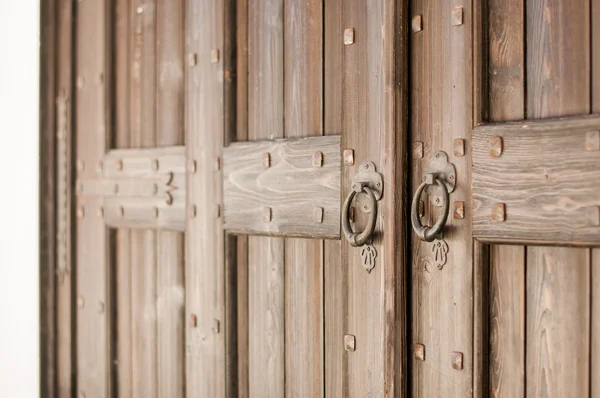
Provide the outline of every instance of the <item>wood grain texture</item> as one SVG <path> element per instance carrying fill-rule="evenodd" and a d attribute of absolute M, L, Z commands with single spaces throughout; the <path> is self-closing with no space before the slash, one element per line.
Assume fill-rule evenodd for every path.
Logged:
<path fill-rule="evenodd" d="M 347 328 L 348 313 L 346 304 L 348 287 L 347 280 L 346 263 L 342 261 L 341 241 L 325 240 L 324 245 L 323 275 L 324 281 L 324 345 L 324 359 L 325 397 L 337 397 L 348 396 L 347 385 L 347 356 L 343 346 L 343 337 Z M 342 16 L 342 0 L 328 0 L 323 2 L 324 22 L 323 30 L 324 52 L 323 62 L 324 74 L 324 134 L 329 135 L 334 135 L 342 132 L 343 101 L 342 94 L 342 74 L 344 46 L 339 34 L 343 31 Z"/>
<path fill-rule="evenodd" d="M 185 318 L 184 235 L 180 232 L 162 230 L 157 232 L 157 280 L 156 294 L 157 318 L 157 356 L 156 360 L 158 377 L 156 394 L 160 397 L 183 397 L 185 393 Z M 156 20 L 157 50 L 156 116 L 157 144 L 160 147 L 175 145 L 182 145 L 184 141 L 184 45 L 184 0 L 157 0 Z M 179 200 L 172 194 L 173 201 L 170 207 L 174 207 L 178 201 L 182 204 L 178 219 L 185 229 L 185 195 L 179 187 Z M 163 164 L 159 158 L 158 166 L 160 171 Z M 159 219 L 165 216 L 164 212 L 159 212 Z M 182 156 L 186 155 L 182 147 Z M 185 185 L 185 176 L 181 181 Z M 185 168 L 185 160 L 181 164 Z"/>
<path fill-rule="evenodd" d="M 40 220 L 39 251 L 40 293 L 39 299 L 40 311 L 40 368 L 40 393 L 42 397 L 58 396 L 59 384 L 58 379 L 65 375 L 61 367 L 67 371 L 66 376 L 70 373 L 71 360 L 70 356 L 71 348 L 70 340 L 66 346 L 59 345 L 58 319 L 66 309 L 69 316 L 70 305 L 60 305 L 57 292 L 61 290 L 57 284 L 55 271 L 57 262 L 56 253 L 57 232 L 55 211 L 56 205 L 55 171 L 56 157 L 55 151 L 56 143 L 56 101 L 58 80 L 56 77 L 59 64 L 69 63 L 70 55 L 64 61 L 60 56 L 60 46 L 56 44 L 60 24 L 66 22 L 56 16 L 57 1 L 53 0 L 40 1 L 40 63 L 47 66 L 40 70 L 40 153 L 40 181 L 39 185 L 40 205 L 39 210 Z M 71 385 L 69 381 L 61 390 L 61 394 L 69 393 Z M 61 363 L 58 359 L 62 353 L 66 354 L 66 362 Z"/>
<path fill-rule="evenodd" d="M 188 173 L 187 188 L 187 206 L 195 206 L 195 214 L 188 208 L 186 236 L 186 263 L 185 267 L 186 293 L 186 320 L 194 313 L 197 317 L 197 326 L 193 327 L 190 321 L 186 323 L 186 375 L 186 397 L 223 397 L 226 393 L 225 366 L 226 361 L 225 336 L 224 330 L 228 327 L 225 323 L 225 252 L 222 219 L 217 216 L 216 205 L 222 202 L 222 175 L 214 170 L 215 157 L 221 157 L 224 143 L 224 88 L 222 59 L 215 63 L 211 62 L 211 51 L 216 50 L 222 54 L 224 42 L 224 1 L 187 0 L 185 9 L 186 27 L 186 54 L 196 54 L 197 63 L 194 67 L 188 64 L 185 82 L 185 119 L 187 158 L 196 162 L 196 173 Z"/>
<path fill-rule="evenodd" d="M 251 397 L 265 396 L 282 397 L 285 393 L 285 324 L 284 313 L 285 309 L 284 292 L 284 240 L 280 238 L 269 238 L 249 237 L 248 241 L 249 345 L 249 393 Z M 284 75 L 283 0 L 269 0 L 262 2 L 248 2 L 248 140 L 255 140 L 271 138 L 283 138 L 284 128 Z"/>
<path fill-rule="evenodd" d="M 225 229 L 231 232 L 276 235 L 339 238 L 340 230 L 340 147 L 340 136 L 328 136 L 326 137 L 245 142 L 235 143 L 224 149 L 223 158 L 224 192 L 224 211 Z M 317 150 L 323 153 L 322 167 L 313 167 L 313 155 Z M 317 206 L 323 209 L 322 222 L 314 221 L 313 212 Z M 270 168 L 263 167 L 263 156 L 266 151 L 270 154 Z M 267 207 L 271 208 L 271 221 L 264 221 L 263 209 Z"/>
<path fill-rule="evenodd" d="M 569 397 L 578 397 L 587 396 L 589 392 L 590 296 L 589 250 L 570 248 L 553 248 L 527 247 L 527 342 L 526 365 L 527 383 L 526 396 Z"/>
<path fill-rule="evenodd" d="M 489 315 L 490 331 L 489 335 L 490 351 L 490 396 L 495 397 L 525 397 L 525 305 L 526 301 L 525 292 L 525 246 L 511 246 L 497 245 L 491 247 L 490 276 L 490 311 Z"/>
<path fill-rule="evenodd" d="M 478 359 L 473 351 L 473 326 L 474 322 L 473 281 L 474 270 L 471 225 L 472 212 L 470 206 L 471 154 L 468 148 L 464 157 L 452 157 L 454 139 L 465 139 L 469 148 L 470 131 L 474 120 L 482 115 L 473 115 L 473 38 L 473 8 L 476 2 L 466 1 L 460 4 L 464 8 L 463 25 L 457 26 L 452 25 L 451 12 L 458 4 L 449 0 L 434 2 L 418 0 L 412 3 L 410 15 L 423 15 L 423 31 L 411 34 L 411 133 L 410 142 L 424 142 L 424 158 L 412 159 L 411 188 L 413 193 L 421 181 L 424 170 L 435 151 L 441 150 L 449 154 L 449 159 L 456 167 L 457 187 L 450 197 L 450 201 L 462 201 L 466 204 L 464 220 L 449 220 L 444 230 L 444 239 L 449 247 L 447 262 L 441 270 L 433 265 L 431 243 L 422 242 L 412 233 L 412 342 L 426 346 L 426 361 L 412 360 L 412 395 L 416 397 L 439 397 L 470 396 L 473 392 L 473 365 Z M 464 370 L 454 370 L 450 362 L 454 351 L 463 353 Z M 424 221 L 431 222 L 437 217 L 436 208 L 426 199 Z"/>
<path fill-rule="evenodd" d="M 600 151 L 586 150 L 586 135 L 588 131 L 597 129 L 600 124 L 600 116 L 582 116 L 572 118 L 506 123 L 479 126 L 473 130 L 473 160 L 474 234 L 478 239 L 504 241 L 553 242 L 567 244 L 592 244 L 600 242 L 600 230 L 592 221 L 592 216 L 600 204 L 600 193 L 592 182 L 600 178 Z M 504 147 L 501 157 L 489 157 L 489 138 L 501 135 Z M 491 220 L 491 208 L 494 203 L 504 203 L 506 208 L 506 219 L 503 223 Z"/>
<path fill-rule="evenodd" d="M 78 392 L 91 396 L 101 396 L 106 397 L 110 395 L 109 370 L 109 326 L 106 308 L 110 308 L 107 295 L 108 287 L 108 269 L 107 264 L 108 234 L 103 221 L 96 213 L 99 203 L 94 199 L 78 199 L 77 207 L 83 211 L 77 221 L 76 256 L 76 276 L 78 308 L 76 316 L 77 328 L 77 361 L 76 380 Z M 96 165 L 102 158 L 107 148 L 107 115 L 107 89 L 104 77 L 107 70 L 107 42 L 108 6 L 103 2 L 81 2 L 77 8 L 77 31 L 76 50 L 78 55 L 76 64 L 78 87 L 76 98 L 75 128 L 77 132 L 76 156 L 89 165 Z M 80 173 L 80 177 L 93 177 L 96 172 L 95 167 L 87 167 Z"/>
<path fill-rule="evenodd" d="M 352 176 L 357 172 L 359 163 L 366 160 L 373 161 L 383 176 L 386 186 L 382 201 L 378 205 L 378 218 L 375 229 L 373 244 L 378 253 L 375 268 L 368 274 L 362 266 L 359 249 L 351 247 L 346 240 L 342 241 L 342 262 L 347 273 L 347 327 L 343 334 L 356 335 L 357 351 L 347 353 L 347 390 L 350 397 L 379 396 L 403 396 L 405 389 L 406 363 L 407 355 L 404 330 L 405 320 L 405 260 L 407 232 L 405 218 L 407 203 L 403 200 L 407 182 L 406 178 L 407 100 L 407 52 L 408 2 L 381 0 L 367 3 L 360 1 L 343 1 L 342 23 L 343 29 L 354 28 L 356 42 L 343 48 L 342 135 L 342 148 L 354 149 L 355 166 L 344 166 L 342 173 L 342 198 L 349 193 Z M 343 31 L 331 32 L 341 43 Z M 357 228 L 363 227 L 359 219 Z"/>
<path fill-rule="evenodd" d="M 588 249 L 549 248 L 529 247 L 527 253 L 527 311 L 526 396 L 544 395 L 550 397 L 586 396 L 589 392 L 589 349 L 590 257 Z M 590 29 L 589 0 L 554 3 L 529 0 L 526 5 L 527 15 L 527 118 L 541 118 L 590 113 Z M 563 30 L 563 26 L 573 26 L 568 30 Z"/>
<path fill-rule="evenodd" d="M 324 396 L 324 343 L 323 330 L 324 326 L 323 291 L 323 241 L 318 239 L 301 239 L 285 238 L 285 385 L 287 397 L 305 396 L 320 397 Z M 284 129 L 286 138 L 312 136 L 320 136 L 323 132 L 323 0 L 293 0 L 284 2 L 284 35 L 285 39 L 284 56 Z M 336 143 L 331 150 L 318 148 L 302 157 L 311 162 L 304 171 L 313 175 L 308 169 L 325 171 L 330 162 L 338 166 L 330 177 L 308 177 L 313 181 L 310 193 L 304 194 L 313 202 L 303 209 L 298 209 L 312 231 L 318 231 L 321 224 L 331 224 L 339 236 L 340 162 L 339 136 L 318 138 L 319 142 L 329 141 Z M 313 155 L 316 151 L 322 152 L 323 166 L 316 168 L 312 165 Z M 316 223 L 313 217 L 314 206 L 324 208 L 322 223 Z M 323 185 L 332 186 L 328 200 L 320 199 Z M 289 182 L 301 190 L 304 184 L 300 182 L 295 183 Z"/>
<path fill-rule="evenodd" d="M 591 282 L 590 286 L 591 292 L 591 319 L 590 364 L 591 368 L 590 375 L 590 397 L 596 397 L 600 392 L 600 249 L 593 249 L 591 252 Z"/>
<path fill-rule="evenodd" d="M 474 311 L 473 340 L 474 353 L 473 370 L 473 397 L 484 397 L 490 395 L 490 331 L 491 327 L 490 322 L 490 246 L 474 240 L 473 245 L 474 273 L 473 277 L 474 289 L 474 301 L 473 305 Z"/>
<path fill-rule="evenodd" d="M 284 238 L 266 238 L 250 236 L 248 242 L 249 317 L 248 321 L 249 333 L 249 396 L 254 397 L 264 396 L 273 397 L 283 397 L 285 393 L 285 316 L 284 297 L 285 293 L 284 282 Z"/>

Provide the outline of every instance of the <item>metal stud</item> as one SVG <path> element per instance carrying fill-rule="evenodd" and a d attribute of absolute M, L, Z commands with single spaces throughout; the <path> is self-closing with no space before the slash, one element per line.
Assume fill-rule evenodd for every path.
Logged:
<path fill-rule="evenodd" d="M 501 156 L 503 149 L 503 142 L 502 137 L 498 136 L 493 136 L 495 137 L 490 138 L 488 142 L 489 144 L 489 155 L 492 157 L 497 157 Z"/>
<path fill-rule="evenodd" d="M 79 206 L 77 209 L 76 214 L 77 218 L 84 218 L 85 214 L 85 210 L 83 206 Z"/>
<path fill-rule="evenodd" d="M 220 204 L 216 204 L 215 207 L 215 214 L 217 218 L 220 218 L 221 216 L 221 208 Z"/>
<path fill-rule="evenodd" d="M 356 339 L 354 335 L 345 335 L 344 338 L 344 347 L 345 351 L 350 352 L 354 352 L 356 349 Z"/>
<path fill-rule="evenodd" d="M 590 131 L 586 133 L 586 149 L 592 151 L 600 151 L 600 131 Z"/>
<path fill-rule="evenodd" d="M 323 154 L 321 151 L 317 151 L 313 153 L 313 159 L 312 163 L 313 167 L 318 168 L 322 167 L 323 161 Z"/>
<path fill-rule="evenodd" d="M 344 35 L 343 40 L 345 45 L 350 45 L 354 43 L 355 37 L 355 32 L 353 28 L 348 28 L 344 30 Z"/>
<path fill-rule="evenodd" d="M 263 221 L 268 222 L 270 222 L 272 219 L 272 209 L 269 207 L 264 207 L 263 210 Z"/>
<path fill-rule="evenodd" d="M 196 217 L 196 205 L 193 204 L 188 206 L 188 216 L 191 220 L 192 219 Z"/>
<path fill-rule="evenodd" d="M 188 55 L 188 66 L 193 67 L 197 65 L 197 54 L 195 53 L 191 53 L 189 54 Z"/>
<path fill-rule="evenodd" d="M 98 313 L 104 313 L 105 309 L 105 305 L 104 302 L 100 301 L 98 303 Z"/>
<path fill-rule="evenodd" d="M 460 201 L 455 201 L 453 204 L 453 219 L 458 220 L 463 220 L 465 215 L 464 202 Z"/>
<path fill-rule="evenodd" d="M 455 139 L 454 142 L 453 148 L 454 156 L 459 157 L 463 157 L 465 154 L 465 140 L 463 139 Z"/>
<path fill-rule="evenodd" d="M 188 163 L 187 168 L 189 173 L 190 172 L 192 174 L 196 173 L 197 168 L 196 161 L 191 159 L 187 161 L 189 162 Z"/>
<path fill-rule="evenodd" d="M 452 11 L 452 25 L 457 26 L 461 26 L 463 23 L 463 7 L 454 7 Z"/>
<path fill-rule="evenodd" d="M 81 76 L 78 76 L 76 81 L 76 85 L 79 90 L 83 89 L 85 86 L 85 77 Z"/>
<path fill-rule="evenodd" d="M 79 308 L 84 308 L 85 306 L 85 300 L 83 296 L 79 296 L 77 300 L 77 304 Z"/>
<path fill-rule="evenodd" d="M 463 353 L 459 352 L 453 352 L 452 357 L 452 368 L 456 370 L 462 370 L 463 368 Z"/>
<path fill-rule="evenodd" d="M 219 51 L 218 49 L 212 49 L 211 52 L 211 63 L 218 63 L 219 61 L 220 56 Z"/>
<path fill-rule="evenodd" d="M 219 171 L 221 168 L 221 160 L 219 156 L 216 156 L 214 159 L 214 169 L 215 171 Z"/>
<path fill-rule="evenodd" d="M 314 207 L 313 212 L 313 220 L 317 223 L 322 223 L 323 221 L 323 215 L 324 209 L 321 207 Z"/>
<path fill-rule="evenodd" d="M 125 210 L 123 206 L 120 206 L 119 209 L 119 214 L 121 218 L 125 216 Z"/>
<path fill-rule="evenodd" d="M 104 210 L 103 206 L 99 206 L 97 211 L 97 215 L 100 217 L 103 217 L 104 215 Z"/>
<path fill-rule="evenodd" d="M 159 209 L 156 207 L 154 207 L 153 210 L 153 214 L 154 218 L 158 218 L 159 216 Z"/>
<path fill-rule="evenodd" d="M 96 170 L 99 175 L 102 175 L 103 173 L 103 161 L 99 161 L 97 165 Z"/>
<path fill-rule="evenodd" d="M 352 149 L 345 149 L 343 152 L 344 164 L 347 165 L 351 166 L 354 165 L 354 150 Z"/>
<path fill-rule="evenodd" d="M 412 154 L 414 159 L 422 159 L 424 155 L 424 146 L 423 142 L 419 141 L 417 141 L 413 143 Z"/>
<path fill-rule="evenodd" d="M 83 160 L 79 159 L 78 159 L 76 163 L 76 167 L 78 172 L 80 173 L 84 171 L 85 167 L 85 164 Z"/>
<path fill-rule="evenodd" d="M 213 333 L 217 334 L 220 333 L 220 321 L 216 319 L 213 320 L 213 325 L 212 329 Z"/>
<path fill-rule="evenodd" d="M 197 315 L 193 313 L 191 314 L 190 315 L 190 326 L 195 328 L 196 326 L 197 328 Z"/>
<path fill-rule="evenodd" d="M 413 348 L 414 356 L 414 357 L 416 360 L 425 361 L 425 346 L 422 344 L 414 344 Z"/>
<path fill-rule="evenodd" d="M 158 159 L 153 159 L 151 165 L 153 171 L 158 171 L 159 169 L 159 163 Z"/>
<path fill-rule="evenodd" d="M 119 159 L 118 159 L 115 164 L 116 170 L 118 171 L 122 171 L 123 169 L 123 161 Z"/>
<path fill-rule="evenodd" d="M 496 203 L 492 205 L 492 221 L 496 221 L 501 222 L 505 221 L 505 204 L 503 203 Z"/>
<path fill-rule="evenodd" d="M 263 152 L 263 167 L 265 168 L 269 168 L 271 164 L 270 152 Z"/>
<path fill-rule="evenodd" d="M 422 15 L 417 15 L 412 18 L 412 23 L 411 25 L 413 34 L 414 33 L 421 32 L 422 30 Z"/>

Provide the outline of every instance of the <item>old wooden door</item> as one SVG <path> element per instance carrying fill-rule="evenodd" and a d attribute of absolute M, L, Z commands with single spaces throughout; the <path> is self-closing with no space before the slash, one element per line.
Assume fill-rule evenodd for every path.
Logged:
<path fill-rule="evenodd" d="M 405 390 L 406 357 L 404 344 L 406 231 L 403 196 L 406 172 L 407 78 L 406 70 L 407 6 L 394 1 L 198 0 L 43 0 L 43 56 L 47 66 L 42 77 L 44 158 L 43 291 L 43 394 L 50 397 L 234 397 L 401 396 Z M 348 202 L 349 227 L 359 232 L 374 224 L 372 235 L 349 236 L 354 244 L 363 239 L 368 246 L 353 247 L 341 231 L 342 206 L 351 193 L 357 197 Z"/>
<path fill-rule="evenodd" d="M 598 29 L 591 21 L 598 17 L 600 4 L 593 0 L 558 2 L 540 0 L 438 1 L 412 0 L 411 5 L 411 109 L 410 136 L 412 148 L 411 189 L 414 194 L 424 177 L 433 185 L 440 179 L 456 185 L 448 200 L 449 216 L 442 233 L 432 242 L 425 242 L 413 233 L 411 279 L 411 395 L 423 397 L 584 397 L 600 395 L 598 368 L 598 280 L 600 261 L 600 206 L 599 174 L 600 166 L 599 117 L 588 115 L 599 109 Z M 423 194 L 414 210 L 431 226 L 442 213 L 439 207 L 445 199 L 438 188 L 428 188 L 431 195 Z M 455 176 L 444 170 L 442 150 L 455 168 Z"/>

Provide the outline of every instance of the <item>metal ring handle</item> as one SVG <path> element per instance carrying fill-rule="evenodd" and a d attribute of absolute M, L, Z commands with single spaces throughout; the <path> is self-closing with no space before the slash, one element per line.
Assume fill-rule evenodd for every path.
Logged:
<path fill-rule="evenodd" d="M 421 224 L 418 212 L 418 206 L 421 195 L 426 186 L 431 185 L 425 180 L 418 188 L 414 196 L 411 208 L 411 220 L 414 231 L 420 239 L 429 242 L 435 240 L 442 231 L 446 223 L 449 212 L 449 194 L 446 185 L 438 178 L 434 177 L 443 194 L 442 195 L 442 207 L 441 212 L 436 222 L 433 227 L 426 227 Z"/>
<path fill-rule="evenodd" d="M 342 227 L 344 234 L 351 246 L 357 247 L 366 244 L 369 240 L 375 228 L 377 211 L 377 201 L 375 195 L 371 189 L 361 183 L 358 189 L 353 189 L 345 201 L 342 212 Z M 364 211 L 369 214 L 369 216 L 366 228 L 361 233 L 353 232 L 348 215 L 350 206 L 356 194 L 362 191 L 366 193 L 369 200 L 370 207 Z"/>

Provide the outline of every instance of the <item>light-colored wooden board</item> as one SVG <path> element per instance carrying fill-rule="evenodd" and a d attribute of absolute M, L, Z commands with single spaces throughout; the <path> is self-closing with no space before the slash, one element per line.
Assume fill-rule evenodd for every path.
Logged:
<path fill-rule="evenodd" d="M 344 1 L 342 9 L 342 29 L 354 29 L 354 44 L 343 46 L 342 87 L 342 149 L 354 149 L 354 166 L 344 166 L 342 170 L 342 199 L 348 195 L 352 179 L 363 161 L 372 161 L 383 176 L 385 183 L 383 198 L 379 203 L 373 245 L 377 252 L 375 267 L 368 274 L 362 265 L 360 249 L 352 247 L 346 240 L 342 240 L 342 263 L 347 274 L 347 327 L 344 333 L 356 336 L 356 351 L 347 353 L 347 392 L 350 397 L 379 396 L 402 396 L 405 386 L 407 352 L 405 343 L 405 260 L 407 232 L 405 218 L 407 203 L 401 198 L 407 187 L 405 150 L 408 95 L 407 74 L 407 1 L 380 0 L 367 3 L 360 1 Z M 344 30 L 329 33 L 342 44 Z M 357 217 L 356 229 L 363 228 L 363 222 Z"/>
<path fill-rule="evenodd" d="M 495 397 L 525 397 L 525 322 L 525 305 L 526 301 L 525 282 L 525 246 L 514 246 L 496 245 L 491 247 L 490 276 L 489 342 L 490 346 L 489 358 L 490 374 L 490 396 Z"/>
<path fill-rule="evenodd" d="M 156 361 L 158 377 L 156 394 L 160 397 L 183 397 L 185 392 L 185 289 L 184 266 L 184 236 L 181 232 L 161 230 L 157 232 L 157 276 L 156 280 L 157 320 L 157 356 Z M 157 0 L 156 20 L 157 50 L 156 117 L 157 145 L 161 147 L 184 144 L 184 29 L 184 0 Z M 177 219 L 185 229 L 185 193 L 179 192 L 177 196 L 173 193 L 171 207 L 180 201 L 181 212 Z M 182 146 L 182 155 L 181 170 L 185 172 L 185 151 Z M 163 159 L 157 158 L 159 172 L 164 164 Z M 164 218 L 164 212 L 159 212 L 159 218 Z M 185 187 L 185 179 L 183 175 L 181 181 Z M 182 187 L 178 187 L 178 191 L 186 191 Z"/>
<path fill-rule="evenodd" d="M 600 192 L 593 182 L 600 178 L 600 150 L 586 150 L 586 136 L 588 132 L 600 130 L 600 116 L 580 116 L 571 118 L 516 122 L 479 126 L 473 130 L 473 161 L 474 233 L 477 238 L 484 240 L 509 241 L 546 242 L 569 244 L 592 244 L 600 242 L 600 228 L 595 223 L 600 207 Z M 492 158 L 489 154 L 489 140 L 496 136 L 502 137 L 503 147 L 501 156 Z M 506 215 L 505 221 L 492 220 L 492 205 L 504 202 Z"/>
<path fill-rule="evenodd" d="M 411 158 L 412 191 L 407 195 L 410 199 L 419 184 L 434 152 L 445 151 L 456 168 L 456 189 L 450 196 L 450 202 L 461 201 L 465 203 L 465 219 L 449 218 L 444 229 L 444 239 L 448 245 L 447 262 L 440 271 L 432 262 L 432 244 L 422 241 L 412 233 L 412 321 L 412 343 L 425 345 L 425 361 L 416 360 L 412 354 L 412 395 L 416 397 L 436 397 L 469 396 L 473 388 L 473 371 L 476 358 L 473 351 L 473 277 L 474 273 L 471 222 L 472 215 L 470 185 L 471 172 L 470 133 L 473 120 L 479 117 L 473 115 L 473 73 L 474 69 L 473 36 L 474 27 L 473 8 L 476 2 L 468 1 L 458 3 L 448 0 L 433 2 L 418 0 L 412 3 L 410 16 L 422 15 L 423 31 L 410 33 L 411 43 L 411 143 L 423 142 L 423 158 Z M 433 223 L 437 216 L 437 208 L 430 204 L 429 197 L 423 197 L 425 210 L 423 221 Z M 465 156 L 455 156 L 453 152 L 455 139 L 465 139 Z M 452 352 L 461 352 L 463 356 L 463 370 L 457 370 L 452 367 Z M 454 26 L 453 9 L 459 6 L 463 8 L 462 24 Z"/>
<path fill-rule="evenodd" d="M 294 236 L 339 238 L 340 228 L 340 140 L 339 136 L 320 137 L 267 141 L 237 142 L 224 149 L 223 160 L 224 190 L 224 215 L 225 227 L 229 232 L 259 234 Z M 322 167 L 313 167 L 313 157 L 315 152 L 322 152 Z M 264 153 L 268 153 L 270 166 L 266 169 L 263 164 Z M 313 214 L 316 208 L 322 209 L 322 217 L 316 220 Z M 264 219 L 264 208 L 271 208 L 270 220 Z M 311 133 L 309 128 L 299 134 Z"/>
<path fill-rule="evenodd" d="M 590 377 L 590 295 L 589 250 L 571 248 L 527 247 L 526 309 L 527 313 L 526 346 L 526 396 L 571 397 L 579 397 L 588 396 Z"/>
<path fill-rule="evenodd" d="M 590 348 L 590 364 L 591 368 L 590 375 L 590 397 L 597 396 L 600 392 L 600 249 L 593 249 L 591 252 L 591 282 L 590 286 L 591 292 L 591 327 L 590 331 L 591 335 Z"/>
<path fill-rule="evenodd" d="M 77 362 L 76 377 L 77 393 L 81 395 L 106 397 L 110 395 L 109 370 L 109 326 L 107 310 L 110 306 L 108 293 L 108 264 L 107 259 L 108 243 L 107 232 L 102 218 L 97 215 L 99 204 L 97 199 L 79 199 L 76 204 L 79 215 L 76 225 L 76 270 L 77 286 L 76 290 L 77 304 L 76 324 L 77 330 Z M 108 8 L 104 2 L 81 2 L 77 8 L 77 31 L 76 50 L 78 55 L 76 64 L 77 82 L 75 128 L 77 132 L 76 157 L 88 165 L 95 165 L 101 160 L 107 148 L 107 91 L 105 76 L 107 69 Z M 81 171 L 78 177 L 93 177 L 96 173 L 95 167 L 88 167 Z"/>
<path fill-rule="evenodd" d="M 217 206 L 222 200 L 221 172 L 215 171 L 215 159 L 222 156 L 222 148 L 224 144 L 223 75 L 223 64 L 222 60 L 224 24 L 224 1 L 188 0 L 185 5 L 185 55 L 196 59 L 195 65 L 187 61 L 185 84 L 185 120 L 187 160 L 196 162 L 196 173 L 188 173 L 187 188 L 187 199 L 188 207 L 185 243 L 186 257 L 185 271 L 186 289 L 186 353 L 186 397 L 224 397 L 226 392 L 225 367 L 225 291 L 224 234 Z M 216 62 L 211 62 L 211 54 L 217 51 L 220 55 Z M 196 327 L 189 320 L 193 313 L 198 318 Z"/>

